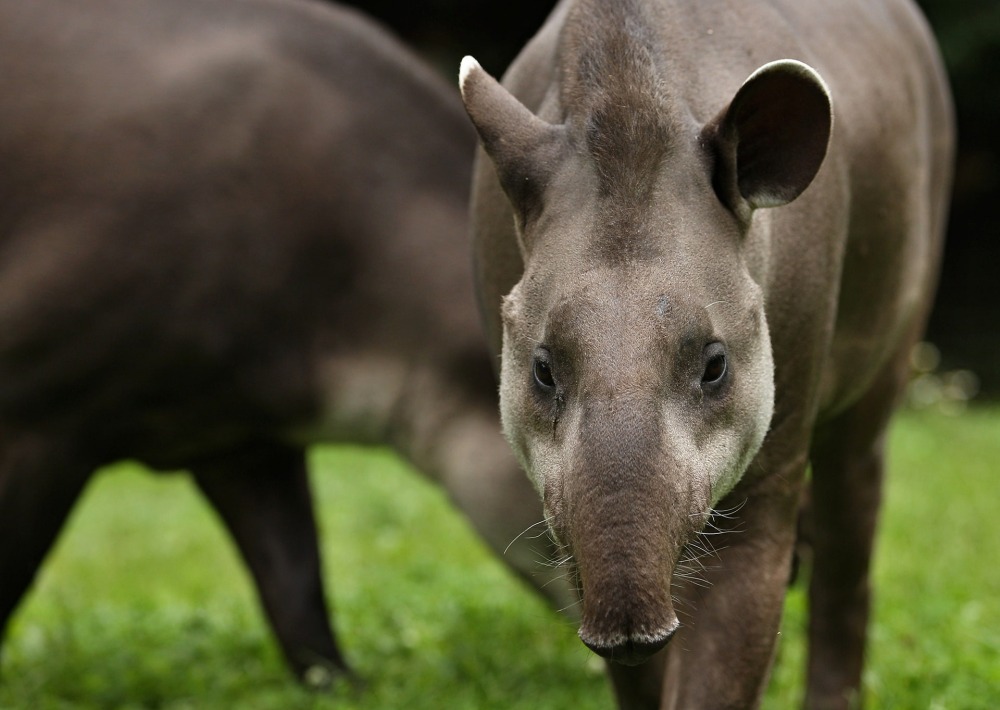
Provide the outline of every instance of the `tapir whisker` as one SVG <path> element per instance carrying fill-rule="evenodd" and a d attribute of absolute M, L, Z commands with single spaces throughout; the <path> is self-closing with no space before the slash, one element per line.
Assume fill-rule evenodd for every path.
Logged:
<path fill-rule="evenodd" d="M 567 555 L 561 558 L 543 561 L 540 561 L 539 564 L 552 568 L 557 568 L 567 566 L 573 559 L 573 555 Z"/>
<path fill-rule="evenodd" d="M 578 599 L 571 603 L 566 605 L 558 610 L 559 613 L 562 614 L 572 609 L 581 605 L 582 600 Z M 575 623 L 570 621 L 567 623 Z"/>
<path fill-rule="evenodd" d="M 718 510 L 714 509 L 711 510 L 711 516 L 728 519 L 734 518 L 736 513 L 743 509 L 748 502 L 748 498 L 744 498 L 741 502 L 727 509 Z"/>
<path fill-rule="evenodd" d="M 566 573 L 557 576 L 549 580 L 542 585 L 544 587 L 551 583 L 555 580 L 570 580 L 572 576 L 570 572 L 567 571 Z"/>
<path fill-rule="evenodd" d="M 675 594 L 671 594 L 671 599 L 676 613 L 679 619 L 683 618 L 683 622 L 685 626 L 693 626 L 695 622 L 694 609 L 690 602 L 683 597 Z"/>
<path fill-rule="evenodd" d="M 529 531 L 541 525 L 547 525 L 547 519 L 543 519 L 530 525 L 512 539 L 503 552 L 505 556 L 512 545 Z M 547 532 L 547 528 L 536 535 L 527 537 L 527 539 L 538 539 Z"/>
<path fill-rule="evenodd" d="M 690 582 L 700 587 L 707 588 L 711 586 L 710 582 L 701 574 L 709 569 L 703 565 L 699 564 L 698 568 L 694 568 L 685 561 L 680 563 L 675 567 L 674 574 L 674 582 L 678 587 L 682 587 L 684 582 Z"/>
<path fill-rule="evenodd" d="M 728 301 L 721 300 L 717 300 L 708 304 L 703 307 L 706 310 L 715 305 L 721 304 L 725 304 L 729 305 Z"/>
<path fill-rule="evenodd" d="M 736 514 L 747 504 L 748 500 L 745 498 L 739 503 L 727 509 L 716 509 L 712 508 L 705 512 L 697 512 L 690 514 L 690 517 L 701 517 L 705 519 L 705 525 L 711 524 L 711 518 L 734 519 Z"/>

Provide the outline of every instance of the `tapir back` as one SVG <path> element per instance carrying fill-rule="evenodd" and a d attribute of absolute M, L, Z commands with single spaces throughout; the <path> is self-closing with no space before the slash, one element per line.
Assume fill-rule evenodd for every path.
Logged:
<path fill-rule="evenodd" d="M 0 200 L 0 417 L 27 425 L 56 418 L 101 422 L 118 455 L 152 454 L 145 440 L 162 441 L 165 426 L 186 426 L 174 439 L 192 447 L 219 422 L 239 420 L 245 426 L 288 426 L 314 418 L 322 405 L 316 359 L 333 349 L 398 348 L 403 340 L 416 352 L 433 347 L 478 349 L 478 327 L 466 302 L 473 297 L 461 245 L 473 135 L 446 85 L 368 22 L 346 8 L 250 1 L 239 5 L 204 0 L 169 3 L 105 0 L 94 6 L 55 2 L 0 5 L 0 41 L 13 69 L 0 77 L 4 100 L 0 115 L 0 160 L 6 165 Z M 156 411 L 138 419 L 119 415 L 130 408 Z"/>

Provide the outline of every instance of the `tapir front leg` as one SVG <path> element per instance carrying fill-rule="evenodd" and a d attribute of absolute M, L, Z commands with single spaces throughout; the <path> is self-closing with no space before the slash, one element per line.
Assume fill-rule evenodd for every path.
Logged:
<path fill-rule="evenodd" d="M 0 433 L 0 639 L 11 615 L 33 580 L 38 569 L 57 536 L 67 516 L 92 473 L 92 467 L 70 452 L 70 447 L 62 442 L 38 437 L 14 437 Z"/>
<path fill-rule="evenodd" d="M 322 583 L 317 534 L 303 450 L 271 444 L 258 444 L 193 468 L 193 474 L 199 486 L 226 524 L 254 577 L 262 604 L 288 662 L 295 673 L 309 683 L 326 683 L 334 676 L 351 674 L 340 651 L 331 627 Z M 329 673 L 313 677 L 308 671 L 315 668 L 325 669 Z"/>
<path fill-rule="evenodd" d="M 720 505 L 741 505 L 740 512 L 717 523 L 725 531 L 713 536 L 710 544 L 717 552 L 704 560 L 704 583 L 675 585 L 678 615 L 683 625 L 670 645 L 661 709 L 666 710 L 696 708 L 703 710 L 747 710 L 759 706 L 773 656 L 791 564 L 799 500 L 798 486 L 788 483 L 796 477 L 791 471 L 788 476 L 772 476 L 749 490 L 739 490 Z M 805 464 L 804 453 L 794 467 L 800 480 Z"/>
<path fill-rule="evenodd" d="M 608 673 L 616 699 L 618 710 L 656 710 L 660 707 L 666 660 L 670 649 L 666 647 L 638 666 L 628 666 L 606 661 Z"/>

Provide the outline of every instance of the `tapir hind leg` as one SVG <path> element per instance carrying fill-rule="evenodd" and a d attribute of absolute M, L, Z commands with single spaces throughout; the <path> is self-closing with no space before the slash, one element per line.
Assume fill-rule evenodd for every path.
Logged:
<path fill-rule="evenodd" d="M 195 480 L 227 526 L 254 577 L 262 604 L 289 665 L 300 678 L 311 685 L 324 684 L 336 676 L 351 674 L 339 649 L 331 626 L 322 583 L 318 541 L 303 450 L 270 444 L 260 444 L 192 468 Z"/>
<path fill-rule="evenodd" d="M 10 617 L 33 580 L 38 569 L 57 536 L 67 516 L 92 473 L 92 468 L 70 453 L 70 447 L 43 438 L 3 436 L 0 432 L 0 638 Z"/>
<path fill-rule="evenodd" d="M 905 367 L 898 362 L 887 368 L 866 396 L 850 409 L 817 429 L 813 441 L 811 456 L 813 472 L 808 525 L 813 561 L 809 590 L 810 605 L 808 671 L 806 707 L 812 710 L 860 708 L 860 688 L 870 603 L 869 574 L 873 543 L 881 497 L 886 429 L 899 392 L 905 381 Z"/>

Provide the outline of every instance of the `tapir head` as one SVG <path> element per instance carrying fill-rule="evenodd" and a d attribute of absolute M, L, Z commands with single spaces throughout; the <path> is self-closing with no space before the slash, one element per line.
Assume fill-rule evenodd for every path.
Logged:
<path fill-rule="evenodd" d="M 774 62 L 756 71 L 710 121 L 698 126 L 689 112 L 674 111 L 655 88 L 593 84 L 562 85 L 560 122 L 545 121 L 530 111 L 468 57 L 461 70 L 462 97 L 512 209 L 524 267 L 522 278 L 502 303 L 501 410 L 505 434 L 543 498 L 549 526 L 570 555 L 582 589 L 581 639 L 593 650 L 618 662 L 638 663 L 666 644 L 679 626 L 670 590 L 678 560 L 702 529 L 717 503 L 741 480 L 768 431 L 774 405 L 774 368 L 761 283 L 768 261 L 755 210 L 790 203 L 810 184 L 825 156 L 831 128 L 831 103 L 824 83 L 812 69 L 796 61 Z"/>

